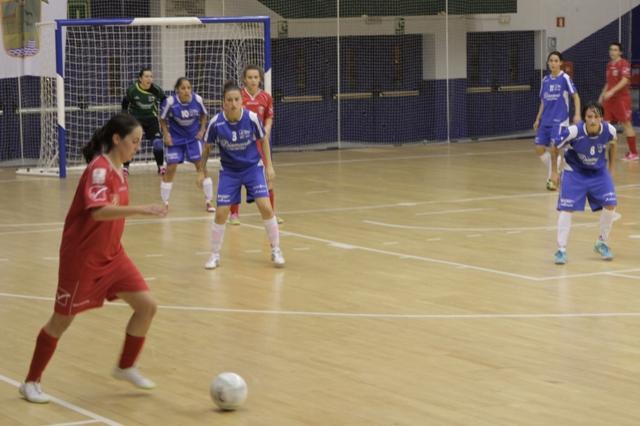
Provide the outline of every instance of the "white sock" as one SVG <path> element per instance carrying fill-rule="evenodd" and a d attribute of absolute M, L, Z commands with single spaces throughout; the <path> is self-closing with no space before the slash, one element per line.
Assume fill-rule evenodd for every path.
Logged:
<path fill-rule="evenodd" d="M 615 211 L 611 210 L 603 209 L 600 218 L 600 232 L 599 239 L 604 242 L 608 240 L 612 227 L 615 215 Z"/>
<path fill-rule="evenodd" d="M 545 150 L 544 154 L 540 155 L 539 157 L 542 162 L 546 166 L 547 166 L 548 171 L 548 175 L 547 179 L 551 179 L 551 156 L 549 152 Z"/>
<path fill-rule="evenodd" d="M 211 202 L 213 198 L 213 183 L 211 177 L 206 177 L 208 178 L 204 179 L 202 185 L 203 191 L 205 195 L 205 199 L 207 202 Z"/>
<path fill-rule="evenodd" d="M 224 224 L 220 225 L 214 222 L 212 226 L 212 235 L 211 239 L 212 247 L 212 252 L 215 254 L 219 254 L 222 246 L 225 231 L 226 227 Z"/>
<path fill-rule="evenodd" d="M 563 251 L 566 250 L 567 245 L 571 226 L 572 218 L 571 212 L 561 211 L 559 215 L 558 219 L 557 240 L 559 249 Z"/>
<path fill-rule="evenodd" d="M 273 218 L 264 221 L 264 225 L 272 248 L 274 249 L 279 248 L 280 244 L 279 235 L 279 228 L 276 216 L 271 217 Z"/>
<path fill-rule="evenodd" d="M 160 190 L 161 198 L 165 204 L 169 202 L 170 195 L 172 188 L 173 183 L 171 182 L 166 182 L 162 181 L 160 185 Z"/>

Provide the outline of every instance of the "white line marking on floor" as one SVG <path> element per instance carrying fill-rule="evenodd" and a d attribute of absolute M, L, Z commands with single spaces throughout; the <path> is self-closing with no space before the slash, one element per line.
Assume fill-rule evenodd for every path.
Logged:
<path fill-rule="evenodd" d="M 55 256 L 51 256 L 53 257 L 45 257 L 41 258 L 44 260 L 51 261 L 59 261 L 59 257 Z"/>
<path fill-rule="evenodd" d="M 572 274 L 551 276 L 536 278 L 537 281 L 546 281 L 562 279 L 591 277 L 595 276 L 616 274 L 630 272 L 636 272 L 640 271 L 640 268 L 636 268 L 632 269 L 625 269 L 621 270 L 605 271 L 588 273 Z"/>
<path fill-rule="evenodd" d="M 154 281 L 158 278 L 154 277 L 144 277 L 144 280 L 147 281 Z"/>
<path fill-rule="evenodd" d="M 607 275 L 609 275 L 617 277 L 632 279 L 636 280 L 640 280 L 640 276 L 629 275 L 620 273 L 610 273 Z"/>
<path fill-rule="evenodd" d="M 635 239 L 640 239 L 640 234 L 633 234 L 628 236 L 630 237 L 628 238 Z"/>
<path fill-rule="evenodd" d="M 528 231 L 551 230 L 557 230 L 557 225 L 530 227 L 489 227 L 483 228 L 445 227 L 435 227 L 416 225 L 406 225 L 387 223 L 368 220 L 361 221 L 366 224 L 383 227 L 400 229 L 415 230 L 437 231 L 458 232 L 489 232 L 512 231 Z M 573 228 L 579 227 L 590 228 L 599 226 L 598 223 L 581 223 L 572 225 Z"/>
<path fill-rule="evenodd" d="M 71 426 L 82 425 L 100 423 L 102 422 L 98 420 L 84 420 L 86 421 L 69 422 L 52 424 L 44 425 L 47 426 Z"/>
<path fill-rule="evenodd" d="M 426 240 L 432 242 L 435 241 L 440 241 L 443 239 L 438 237 L 436 238 L 429 238 Z"/>
<path fill-rule="evenodd" d="M 523 232 L 519 230 L 513 230 L 511 231 L 507 231 L 506 234 L 518 234 Z"/>
<path fill-rule="evenodd" d="M 122 424 L 107 418 L 99 415 L 93 412 L 66 401 L 53 396 L 49 395 L 52 402 L 77 413 L 85 416 L 110 426 L 123 426 Z M 0 374 L 0 380 L 13 386 L 19 388 L 21 383 L 17 381 L 5 376 Z"/>
<path fill-rule="evenodd" d="M 475 208 L 471 209 L 465 209 L 447 210 L 439 211 L 427 212 L 417 213 L 414 215 L 418 216 L 435 215 L 446 214 L 463 213 L 472 212 L 485 211 L 492 210 L 494 209 L 484 208 Z"/>
<path fill-rule="evenodd" d="M 271 310 L 221 308 L 217 307 L 197 306 L 163 305 L 157 305 L 160 309 L 184 311 L 221 313 L 254 314 L 292 316 L 326 317 L 362 318 L 385 319 L 441 319 L 445 320 L 486 319 L 510 319 L 549 318 L 605 318 L 628 317 L 640 317 L 640 312 L 608 312 L 540 313 L 502 313 L 460 314 L 405 314 L 383 313 L 360 313 L 338 312 L 306 311 Z M 53 301 L 53 296 L 49 298 L 17 294 L 0 293 L 0 297 Z M 106 305 L 129 308 L 129 304 L 116 302 Z"/>
<path fill-rule="evenodd" d="M 145 254 L 144 256 L 147 258 L 157 258 L 164 257 L 164 255 L 162 254 Z"/>
<path fill-rule="evenodd" d="M 416 202 L 398 202 L 400 203 L 396 203 L 395 206 L 408 207 L 418 206 L 417 205 L 419 204 Z"/>
<path fill-rule="evenodd" d="M 356 246 L 349 244 L 331 241 L 327 243 L 333 247 L 349 250 L 353 250 L 357 248 Z M 295 234 L 289 233 L 290 235 L 294 235 Z"/>

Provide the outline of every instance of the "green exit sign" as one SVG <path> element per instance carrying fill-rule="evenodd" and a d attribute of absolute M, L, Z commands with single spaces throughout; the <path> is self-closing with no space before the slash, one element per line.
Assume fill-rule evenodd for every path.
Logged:
<path fill-rule="evenodd" d="M 74 19 L 89 18 L 90 16 L 90 0 L 68 0 L 68 18 Z"/>

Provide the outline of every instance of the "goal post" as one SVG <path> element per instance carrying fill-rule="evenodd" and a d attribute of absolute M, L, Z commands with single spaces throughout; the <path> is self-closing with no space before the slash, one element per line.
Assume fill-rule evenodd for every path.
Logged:
<path fill-rule="evenodd" d="M 121 109 L 121 101 L 127 89 L 136 79 L 139 70 L 148 67 L 152 69 L 155 83 L 168 95 L 173 92 L 173 85 L 178 77 L 188 77 L 195 92 L 202 96 L 211 116 L 219 109 L 223 82 L 231 78 L 241 84 L 242 69 L 249 64 L 255 64 L 265 68 L 264 90 L 271 92 L 271 59 L 270 18 L 266 16 L 239 16 L 235 17 L 178 17 L 110 19 L 70 19 L 56 20 L 55 36 L 56 78 L 48 80 L 54 87 L 41 89 L 41 113 L 54 110 L 55 114 L 46 114 L 56 125 L 41 125 L 41 156 L 37 167 L 18 171 L 23 173 L 64 178 L 74 168 L 83 169 L 84 161 L 80 152 L 95 130 Z M 152 148 L 149 141 L 144 141 L 141 149 L 131 166 L 152 163 Z"/>

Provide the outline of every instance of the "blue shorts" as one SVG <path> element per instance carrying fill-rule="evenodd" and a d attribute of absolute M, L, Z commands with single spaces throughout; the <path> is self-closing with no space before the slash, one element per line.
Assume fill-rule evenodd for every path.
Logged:
<path fill-rule="evenodd" d="M 241 188 L 245 185 L 247 196 L 247 201 L 249 202 L 259 198 L 268 198 L 269 194 L 263 165 L 256 165 L 242 171 L 232 171 L 224 169 L 220 169 L 219 177 L 217 201 L 217 206 L 235 205 L 241 203 Z"/>
<path fill-rule="evenodd" d="M 167 146 L 166 151 L 166 156 L 165 156 L 167 164 L 181 164 L 186 160 L 192 163 L 200 161 L 203 152 L 202 141 L 193 139 L 195 140 L 185 144 Z"/>
<path fill-rule="evenodd" d="M 556 123 L 551 125 L 542 125 L 538 127 L 536 134 L 535 141 L 535 145 L 540 145 L 550 147 L 553 137 L 559 135 L 561 128 L 561 124 Z"/>
<path fill-rule="evenodd" d="M 558 202 L 557 209 L 563 211 L 583 211 L 585 208 L 585 201 L 587 198 L 592 211 L 596 211 L 600 210 L 605 206 L 616 206 L 617 202 L 614 184 L 608 170 L 603 169 L 590 174 L 586 174 L 573 171 L 563 171 L 561 186 Z"/>

